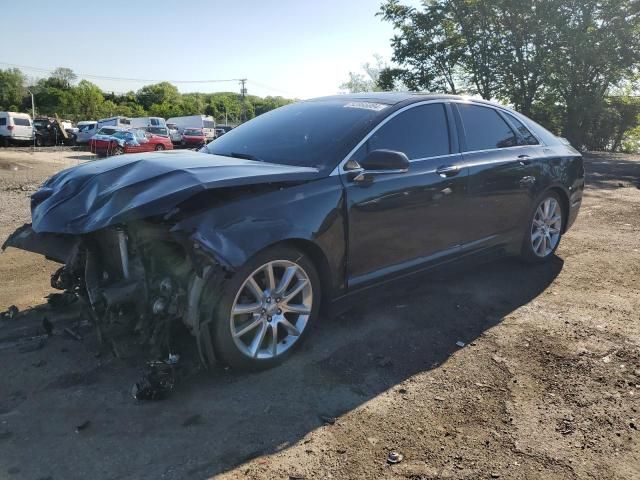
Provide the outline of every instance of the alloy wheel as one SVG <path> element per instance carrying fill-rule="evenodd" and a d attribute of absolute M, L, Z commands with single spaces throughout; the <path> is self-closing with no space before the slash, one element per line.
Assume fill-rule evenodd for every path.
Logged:
<path fill-rule="evenodd" d="M 534 215 L 531 230 L 531 242 L 534 253 L 539 257 L 544 258 L 553 252 L 557 245 L 560 239 L 562 224 L 562 210 L 556 199 L 552 197 L 546 197 L 538 206 Z"/>
<path fill-rule="evenodd" d="M 280 356 L 295 344 L 307 325 L 312 309 L 314 299 L 311 282 L 307 272 L 299 265 L 289 260 L 277 260 L 266 263 L 256 270 L 244 281 L 237 294 L 231 310 L 230 324 L 232 337 L 237 348 L 248 357 L 256 359 L 271 359 Z"/>

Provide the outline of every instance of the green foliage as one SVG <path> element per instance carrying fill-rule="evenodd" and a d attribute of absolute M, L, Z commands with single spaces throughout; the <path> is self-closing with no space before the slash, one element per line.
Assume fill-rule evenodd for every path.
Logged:
<path fill-rule="evenodd" d="M 507 102 L 523 113 L 536 118 L 553 131 L 567 137 L 575 145 L 581 148 L 602 147 L 621 148 L 620 132 L 629 130 L 627 111 L 621 104 L 614 104 L 606 98 L 611 88 L 627 80 L 640 65 L 640 18 L 637 2 L 633 0 L 426 0 L 421 9 L 405 6 L 398 0 L 385 0 L 378 14 L 394 26 L 397 33 L 392 39 L 393 59 L 400 68 L 386 70 L 381 76 L 380 87 L 393 87 L 396 81 L 403 81 L 410 89 L 450 93 L 470 93 Z"/>
<path fill-rule="evenodd" d="M 75 121 L 97 119 L 118 115 L 130 117 L 155 116 L 166 118 L 178 116 L 204 114 L 213 116 L 218 123 L 228 122 L 233 124 L 240 123 L 243 117 L 248 119 L 292 102 L 291 100 L 280 97 L 260 97 L 247 95 L 243 104 L 240 95 L 234 92 L 200 93 L 181 94 L 176 87 L 167 82 L 144 86 L 136 92 L 117 94 L 102 91 L 98 86 L 86 80 L 82 80 L 74 85 L 77 77 L 70 69 L 58 68 L 47 78 L 40 79 L 29 88 L 34 92 L 37 115 L 52 116 L 57 114 L 61 117 Z M 31 112 L 31 98 L 27 95 L 26 78 L 19 69 L 0 70 L 0 110 Z"/>
<path fill-rule="evenodd" d="M 7 111 L 14 111 L 18 109 L 18 105 L 21 105 L 24 98 L 27 94 L 26 83 L 26 76 L 18 69 L 9 69 L 7 70 L 0 70 L 0 110 Z"/>

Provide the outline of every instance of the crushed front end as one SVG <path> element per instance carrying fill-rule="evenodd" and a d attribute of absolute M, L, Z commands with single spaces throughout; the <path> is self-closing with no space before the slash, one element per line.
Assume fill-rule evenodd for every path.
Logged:
<path fill-rule="evenodd" d="M 119 336 L 135 331 L 143 342 L 159 353 L 165 353 L 170 347 L 170 333 L 172 322 L 185 316 L 188 286 L 196 271 L 193 257 L 186 245 L 170 233 L 166 225 L 145 221 L 110 227 L 82 235 L 36 233 L 30 225 L 23 226 L 8 238 L 2 248 L 13 247 L 41 254 L 49 259 L 63 264 L 51 277 L 51 287 L 75 294 L 83 302 L 85 315 L 95 324 L 99 340 L 110 347 Z"/>

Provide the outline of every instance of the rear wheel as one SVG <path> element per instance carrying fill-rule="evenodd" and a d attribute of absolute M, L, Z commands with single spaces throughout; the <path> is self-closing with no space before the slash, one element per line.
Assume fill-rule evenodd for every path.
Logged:
<path fill-rule="evenodd" d="M 528 226 L 522 246 L 522 257 L 526 260 L 533 263 L 539 263 L 549 260 L 553 255 L 558 247 L 562 234 L 564 223 L 564 214 L 560 197 L 557 193 L 549 191 L 545 193 L 537 203 L 529 219 Z"/>
<path fill-rule="evenodd" d="M 8 137 L 2 137 L 1 142 L 2 146 L 6 148 L 9 147 L 10 144 L 9 139 Z"/>
<path fill-rule="evenodd" d="M 232 367 L 247 370 L 259 370 L 272 367 L 284 361 L 305 338 L 318 314 L 320 302 L 320 281 L 314 265 L 306 255 L 296 249 L 280 246 L 265 250 L 250 260 L 222 285 L 221 291 L 203 291 L 203 297 L 209 300 L 216 295 L 219 299 L 212 311 L 213 325 L 212 340 L 216 354 L 222 362 Z"/>

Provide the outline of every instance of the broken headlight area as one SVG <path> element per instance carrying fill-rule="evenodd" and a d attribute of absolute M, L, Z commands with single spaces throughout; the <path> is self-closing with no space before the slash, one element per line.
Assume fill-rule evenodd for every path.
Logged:
<path fill-rule="evenodd" d="M 121 336 L 136 332 L 143 343 L 150 347 L 154 355 L 170 352 L 172 327 L 175 321 L 186 317 L 188 287 L 197 270 L 192 249 L 169 232 L 167 225 L 145 221 L 107 228 L 84 235 L 37 233 L 28 225 L 20 228 L 4 243 L 3 248 L 10 246 L 38 253 L 63 264 L 51 277 L 52 287 L 74 295 L 84 303 L 83 311 L 95 325 L 99 341 L 117 352 L 114 344 Z"/>

